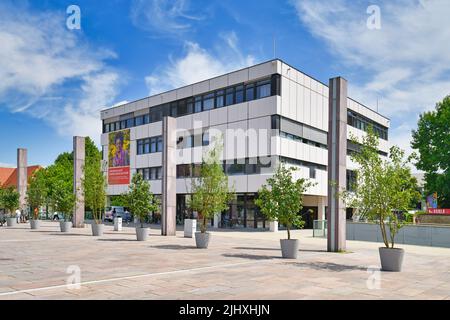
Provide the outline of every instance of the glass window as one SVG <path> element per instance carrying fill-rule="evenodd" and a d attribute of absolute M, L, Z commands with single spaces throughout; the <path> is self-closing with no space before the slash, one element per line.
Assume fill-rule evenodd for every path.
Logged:
<path fill-rule="evenodd" d="M 145 139 L 144 144 L 144 153 L 146 154 L 150 153 L 150 139 Z"/>
<path fill-rule="evenodd" d="M 187 101 L 185 100 L 180 100 L 178 104 L 177 116 L 182 116 L 188 114 L 187 105 Z"/>
<path fill-rule="evenodd" d="M 162 178 L 162 167 L 157 167 L 156 170 L 156 180 L 161 180 Z"/>
<path fill-rule="evenodd" d="M 144 177 L 143 175 L 144 180 L 148 180 L 146 181 L 150 180 L 150 170 L 149 168 L 145 168 L 144 171 Z"/>
<path fill-rule="evenodd" d="M 224 90 L 220 90 L 216 92 L 216 108 L 220 108 L 224 106 Z"/>
<path fill-rule="evenodd" d="M 157 122 L 162 120 L 162 106 L 159 106 L 151 108 L 150 113 L 151 117 L 151 122 Z"/>
<path fill-rule="evenodd" d="M 214 93 L 213 93 L 203 96 L 203 111 L 214 109 Z"/>
<path fill-rule="evenodd" d="M 195 107 L 194 112 L 197 113 L 202 111 L 202 97 L 200 96 L 196 97 L 195 98 Z"/>
<path fill-rule="evenodd" d="M 226 91 L 226 104 L 227 106 L 235 104 L 234 103 L 234 88 L 228 88 Z"/>
<path fill-rule="evenodd" d="M 310 179 L 316 179 L 316 168 L 314 167 L 310 167 L 309 170 L 309 175 Z"/>
<path fill-rule="evenodd" d="M 139 126 L 144 124 L 144 118 L 143 116 L 139 116 L 135 118 L 135 125 L 138 126 Z"/>
<path fill-rule="evenodd" d="M 127 121 L 125 120 L 123 120 L 119 123 L 121 123 L 121 129 L 126 129 L 127 127 Z"/>
<path fill-rule="evenodd" d="M 157 139 L 158 138 L 155 137 L 151 138 L 150 145 L 150 153 L 156 153 L 157 147 Z"/>
<path fill-rule="evenodd" d="M 208 146 L 210 143 L 209 136 L 209 132 L 204 132 L 202 136 L 202 145 L 204 146 Z"/>
<path fill-rule="evenodd" d="M 187 99 L 187 114 L 192 114 L 194 109 L 194 100 L 192 98 L 188 98 L 190 99 Z"/>
<path fill-rule="evenodd" d="M 192 135 L 185 137 L 186 141 L 186 143 L 185 147 L 188 148 L 193 148 L 194 146 L 194 136 Z"/>
<path fill-rule="evenodd" d="M 170 116 L 175 117 L 177 117 L 178 111 L 178 103 L 176 102 L 172 102 L 170 105 Z"/>
<path fill-rule="evenodd" d="M 142 140 L 138 140 L 137 146 L 138 150 L 137 148 L 137 154 L 139 155 L 144 154 L 144 141 Z"/>
<path fill-rule="evenodd" d="M 162 136 L 161 136 L 157 138 L 157 151 L 155 152 L 162 152 L 163 150 L 163 140 Z"/>
<path fill-rule="evenodd" d="M 270 81 L 261 81 L 257 83 L 257 99 L 259 99 L 270 96 L 271 94 L 271 85 Z"/>
<path fill-rule="evenodd" d="M 145 116 L 144 114 L 144 124 L 146 124 L 150 123 L 150 114 L 146 114 Z"/>
<path fill-rule="evenodd" d="M 255 84 L 250 84 L 246 86 L 246 101 L 251 101 L 255 99 Z"/>
<path fill-rule="evenodd" d="M 134 122 L 134 118 L 129 118 L 131 119 L 126 120 L 126 127 L 129 128 L 133 127 L 135 126 Z"/>
<path fill-rule="evenodd" d="M 236 87 L 235 102 L 236 104 L 244 102 L 244 86 L 242 85 Z"/>

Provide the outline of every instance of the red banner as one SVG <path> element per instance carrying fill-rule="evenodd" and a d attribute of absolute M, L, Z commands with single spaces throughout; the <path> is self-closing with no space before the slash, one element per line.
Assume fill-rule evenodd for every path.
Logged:
<path fill-rule="evenodd" d="M 117 167 L 113 168 L 109 168 L 108 173 L 108 184 L 111 185 L 129 185 L 130 183 L 130 167 Z"/>
<path fill-rule="evenodd" d="M 427 210 L 429 214 L 441 214 L 450 215 L 450 209 L 431 209 L 431 208 Z"/>

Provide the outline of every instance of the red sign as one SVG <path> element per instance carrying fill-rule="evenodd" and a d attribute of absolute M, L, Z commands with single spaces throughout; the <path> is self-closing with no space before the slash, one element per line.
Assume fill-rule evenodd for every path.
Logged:
<path fill-rule="evenodd" d="M 431 208 L 427 210 L 429 214 L 443 214 L 450 215 L 450 209 L 431 209 Z"/>
<path fill-rule="evenodd" d="M 116 167 L 112 168 L 109 168 L 108 173 L 108 184 L 111 185 L 129 185 L 130 183 L 130 167 Z"/>

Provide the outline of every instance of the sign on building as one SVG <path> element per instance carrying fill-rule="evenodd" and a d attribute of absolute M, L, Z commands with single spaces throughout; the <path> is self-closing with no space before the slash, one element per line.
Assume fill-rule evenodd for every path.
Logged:
<path fill-rule="evenodd" d="M 128 185 L 130 182 L 130 129 L 121 131 L 115 132 L 109 134 L 108 162 L 109 163 L 108 176 L 108 185 Z"/>

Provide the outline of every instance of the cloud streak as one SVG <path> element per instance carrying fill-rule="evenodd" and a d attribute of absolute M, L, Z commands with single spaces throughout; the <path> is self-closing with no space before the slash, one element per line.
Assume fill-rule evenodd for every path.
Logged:
<path fill-rule="evenodd" d="M 63 136 L 78 135 L 88 135 L 97 140 L 102 129 L 98 111 L 113 102 L 120 82 L 118 72 L 107 68 L 106 61 L 117 57 L 113 52 L 103 49 L 95 49 L 86 42 L 80 32 L 72 31 L 65 28 L 65 16 L 51 11 L 39 12 L 32 12 L 26 7 L 18 7 L 9 2 L 0 3 L 0 74 L 0 106 L 14 113 L 26 113 L 36 118 L 44 120 L 56 129 Z"/>
<path fill-rule="evenodd" d="M 365 23 L 369 17 L 366 11 L 369 3 L 365 1 L 357 1 L 335 0 L 332 4 L 308 0 L 291 1 L 295 7 L 300 20 L 314 36 L 324 41 L 330 50 L 335 52 L 350 72 L 363 81 L 350 83 L 350 92 L 353 97 L 374 107 L 379 99 L 380 112 L 390 117 L 396 125 L 391 131 L 391 140 L 410 151 L 409 142 L 411 138 L 410 132 L 416 125 L 419 113 L 434 108 L 436 102 L 441 100 L 450 93 L 450 56 L 447 51 L 450 40 L 450 31 L 448 19 L 450 15 L 450 2 L 441 0 L 415 0 L 383 1 L 379 3 L 381 11 L 381 30 L 370 30 Z"/>

